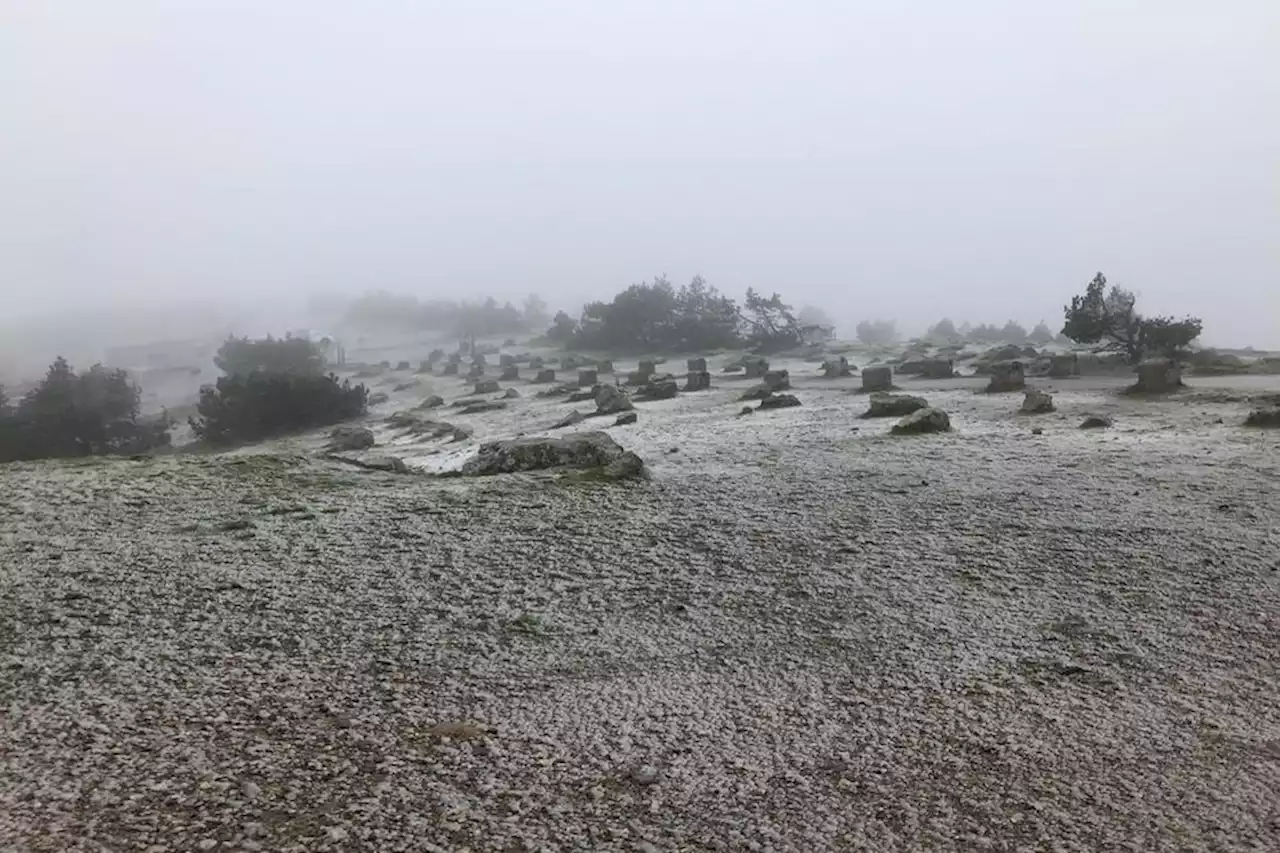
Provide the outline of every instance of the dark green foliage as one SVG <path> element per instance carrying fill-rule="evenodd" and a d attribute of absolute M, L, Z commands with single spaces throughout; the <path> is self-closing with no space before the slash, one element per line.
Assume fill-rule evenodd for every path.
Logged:
<path fill-rule="evenodd" d="M 673 326 L 673 349 L 683 351 L 702 351 L 733 347 L 739 343 L 739 320 L 737 307 L 733 299 L 723 295 L 713 286 L 709 286 L 701 276 L 696 276 L 676 294 L 676 314 Z"/>
<path fill-rule="evenodd" d="M 563 343 L 566 337 L 575 345 L 587 349 L 624 352 L 699 351 L 736 346 L 744 342 L 739 330 L 742 323 L 736 303 L 698 276 L 677 291 L 663 276 L 650 283 L 636 284 L 619 293 L 609 302 L 593 302 L 584 307 L 581 322 L 572 328 L 570 319 L 561 312 L 547 337 Z"/>
<path fill-rule="evenodd" d="M 78 375 L 60 356 L 50 367 L 45 378 L 14 407 L 0 404 L 0 461 L 46 458 L 63 458 L 125 453 L 141 453 L 169 444 L 170 420 L 166 417 L 139 421 L 141 390 L 130 381 L 126 372 L 97 365 Z"/>
<path fill-rule="evenodd" d="M 891 320 L 865 320 L 858 323 L 856 327 L 856 333 L 858 340 L 864 344 L 875 346 L 886 346 L 892 344 L 897 338 L 896 322 Z"/>
<path fill-rule="evenodd" d="M 1192 342 L 1198 338 L 1202 331 L 1202 320 L 1189 317 L 1179 320 L 1164 316 L 1157 317 L 1140 318 L 1139 333 L 1139 347 L 1140 357 L 1150 354 L 1182 359 L 1188 355 L 1188 349 Z"/>
<path fill-rule="evenodd" d="M 214 359 L 215 365 L 228 376 L 245 375 L 256 372 L 273 373 L 288 373 L 317 376 L 324 372 L 325 360 L 321 350 L 317 345 L 303 338 L 274 338 L 269 335 L 266 339 L 252 340 L 246 337 L 230 337 L 221 345 Z"/>
<path fill-rule="evenodd" d="M 1062 334 L 1076 342 L 1090 344 L 1104 342 L 1111 348 L 1122 350 L 1130 362 L 1136 364 L 1148 355 L 1158 355 L 1174 358 L 1183 357 L 1186 349 L 1202 332 L 1202 321 L 1191 316 L 1180 320 L 1163 316 L 1146 318 L 1136 312 L 1134 294 L 1113 285 L 1108 292 L 1106 278 L 1100 271 L 1087 287 L 1084 294 L 1073 298 L 1071 304 L 1064 307 L 1065 321 Z"/>
<path fill-rule="evenodd" d="M 198 408 L 199 418 L 189 418 L 190 426 L 197 437 L 213 444 L 224 444 L 256 441 L 275 436 L 330 425 L 363 415 L 367 412 L 368 392 L 364 385 L 352 385 L 347 381 L 340 382 L 335 375 L 304 375 L 296 373 L 275 373 L 252 372 L 219 378 L 215 385 L 202 387 Z"/>

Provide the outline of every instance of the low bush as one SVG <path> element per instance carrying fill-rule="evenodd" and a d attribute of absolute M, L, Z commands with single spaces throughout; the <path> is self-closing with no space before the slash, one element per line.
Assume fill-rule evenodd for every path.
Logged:
<path fill-rule="evenodd" d="M 214 359 L 215 365 L 226 375 L 247 375 L 254 372 L 273 373 L 294 373 L 303 375 L 320 376 L 324 371 L 325 359 L 320 347 L 306 339 L 289 337 L 279 338 L 270 337 L 254 340 L 246 337 L 230 337 L 221 345 Z"/>
<path fill-rule="evenodd" d="M 331 425 L 364 415 L 368 405 L 368 391 L 364 385 L 351 385 L 349 381 L 339 381 L 335 375 L 303 375 L 295 373 L 267 373 L 257 371 L 219 378 L 215 385 L 202 387 L 198 407 L 199 417 L 189 418 L 189 424 L 197 437 L 213 444 L 225 444 L 256 441 L 280 435 Z"/>
<path fill-rule="evenodd" d="M 167 416 L 139 419 L 141 391 L 129 378 L 127 372 L 96 365 L 78 375 L 64 359 L 58 358 L 50 367 L 44 379 L 14 406 L 10 407 L 0 392 L 0 462 L 46 458 L 66 458 L 146 452 L 169 444 L 171 422 Z"/>

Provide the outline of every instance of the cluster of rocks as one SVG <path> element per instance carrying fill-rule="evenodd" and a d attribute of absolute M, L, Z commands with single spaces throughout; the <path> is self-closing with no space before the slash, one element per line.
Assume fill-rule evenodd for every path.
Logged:
<path fill-rule="evenodd" d="M 629 479 L 646 476 L 643 461 L 635 454 L 625 450 L 605 432 L 591 431 L 559 437 L 522 438 L 482 443 L 475 457 L 465 462 L 460 472 L 467 476 L 486 476 L 499 474 L 556 469 L 589 470 L 605 479 Z"/>

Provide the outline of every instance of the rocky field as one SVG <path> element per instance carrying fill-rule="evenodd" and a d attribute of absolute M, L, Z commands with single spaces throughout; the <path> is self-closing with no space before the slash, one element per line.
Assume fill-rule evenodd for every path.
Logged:
<path fill-rule="evenodd" d="M 634 426 L 588 421 L 646 460 L 650 479 L 609 483 L 539 474 L 447 479 L 424 474 L 458 468 L 482 440 L 543 432 L 574 406 L 525 386 L 501 410 L 439 413 L 471 434 L 457 440 L 407 436 L 382 420 L 431 392 L 456 399 L 463 384 L 438 378 L 393 394 L 371 419 L 380 447 L 400 455 L 415 473 L 372 472 L 316 455 L 318 436 L 217 456 L 7 465 L 0 473 L 0 849 L 22 851 L 375 851 L 1276 850 L 1280 823 L 1280 433 L 1241 427 L 1252 397 L 1280 391 L 1274 376 L 1201 380 L 1169 399 L 1119 397 L 1120 380 L 1031 380 L 1055 394 L 1055 414 L 1016 415 L 1021 395 L 981 395 L 981 380 L 904 380 L 901 385 L 951 414 L 950 434 L 892 437 L 889 420 L 864 420 L 857 379 L 819 380 L 812 365 L 790 364 L 797 407 L 739 415 L 744 382 L 715 374 L 713 390 L 640 404 Z M 1112 417 L 1112 428 L 1079 430 L 1088 414 Z"/>

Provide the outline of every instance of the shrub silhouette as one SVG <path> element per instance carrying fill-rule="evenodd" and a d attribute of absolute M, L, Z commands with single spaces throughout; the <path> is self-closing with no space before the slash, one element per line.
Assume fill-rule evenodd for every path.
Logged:
<path fill-rule="evenodd" d="M 78 375 L 64 358 L 58 357 L 51 365 L 44 379 L 12 408 L 0 399 L 0 461 L 79 457 L 149 451 L 170 444 L 168 416 L 139 421 L 141 392 L 124 370 L 113 370 L 97 365 Z"/>
<path fill-rule="evenodd" d="M 215 365 L 226 375 L 246 375 L 254 372 L 273 373 L 292 373 L 316 376 L 323 374 L 325 360 L 322 351 L 317 345 L 303 338 L 276 338 L 269 336 L 265 339 L 253 340 L 246 337 L 238 338 L 233 336 L 228 338 L 220 347 L 214 359 Z"/>
<path fill-rule="evenodd" d="M 188 422 L 196 436 L 212 444 L 225 444 L 256 441 L 280 435 L 338 423 L 367 413 L 368 389 L 362 384 L 353 386 L 347 381 L 339 381 L 336 375 L 309 375 L 255 371 L 218 378 L 216 385 L 202 387 L 197 409 L 200 417 L 191 417 Z"/>

